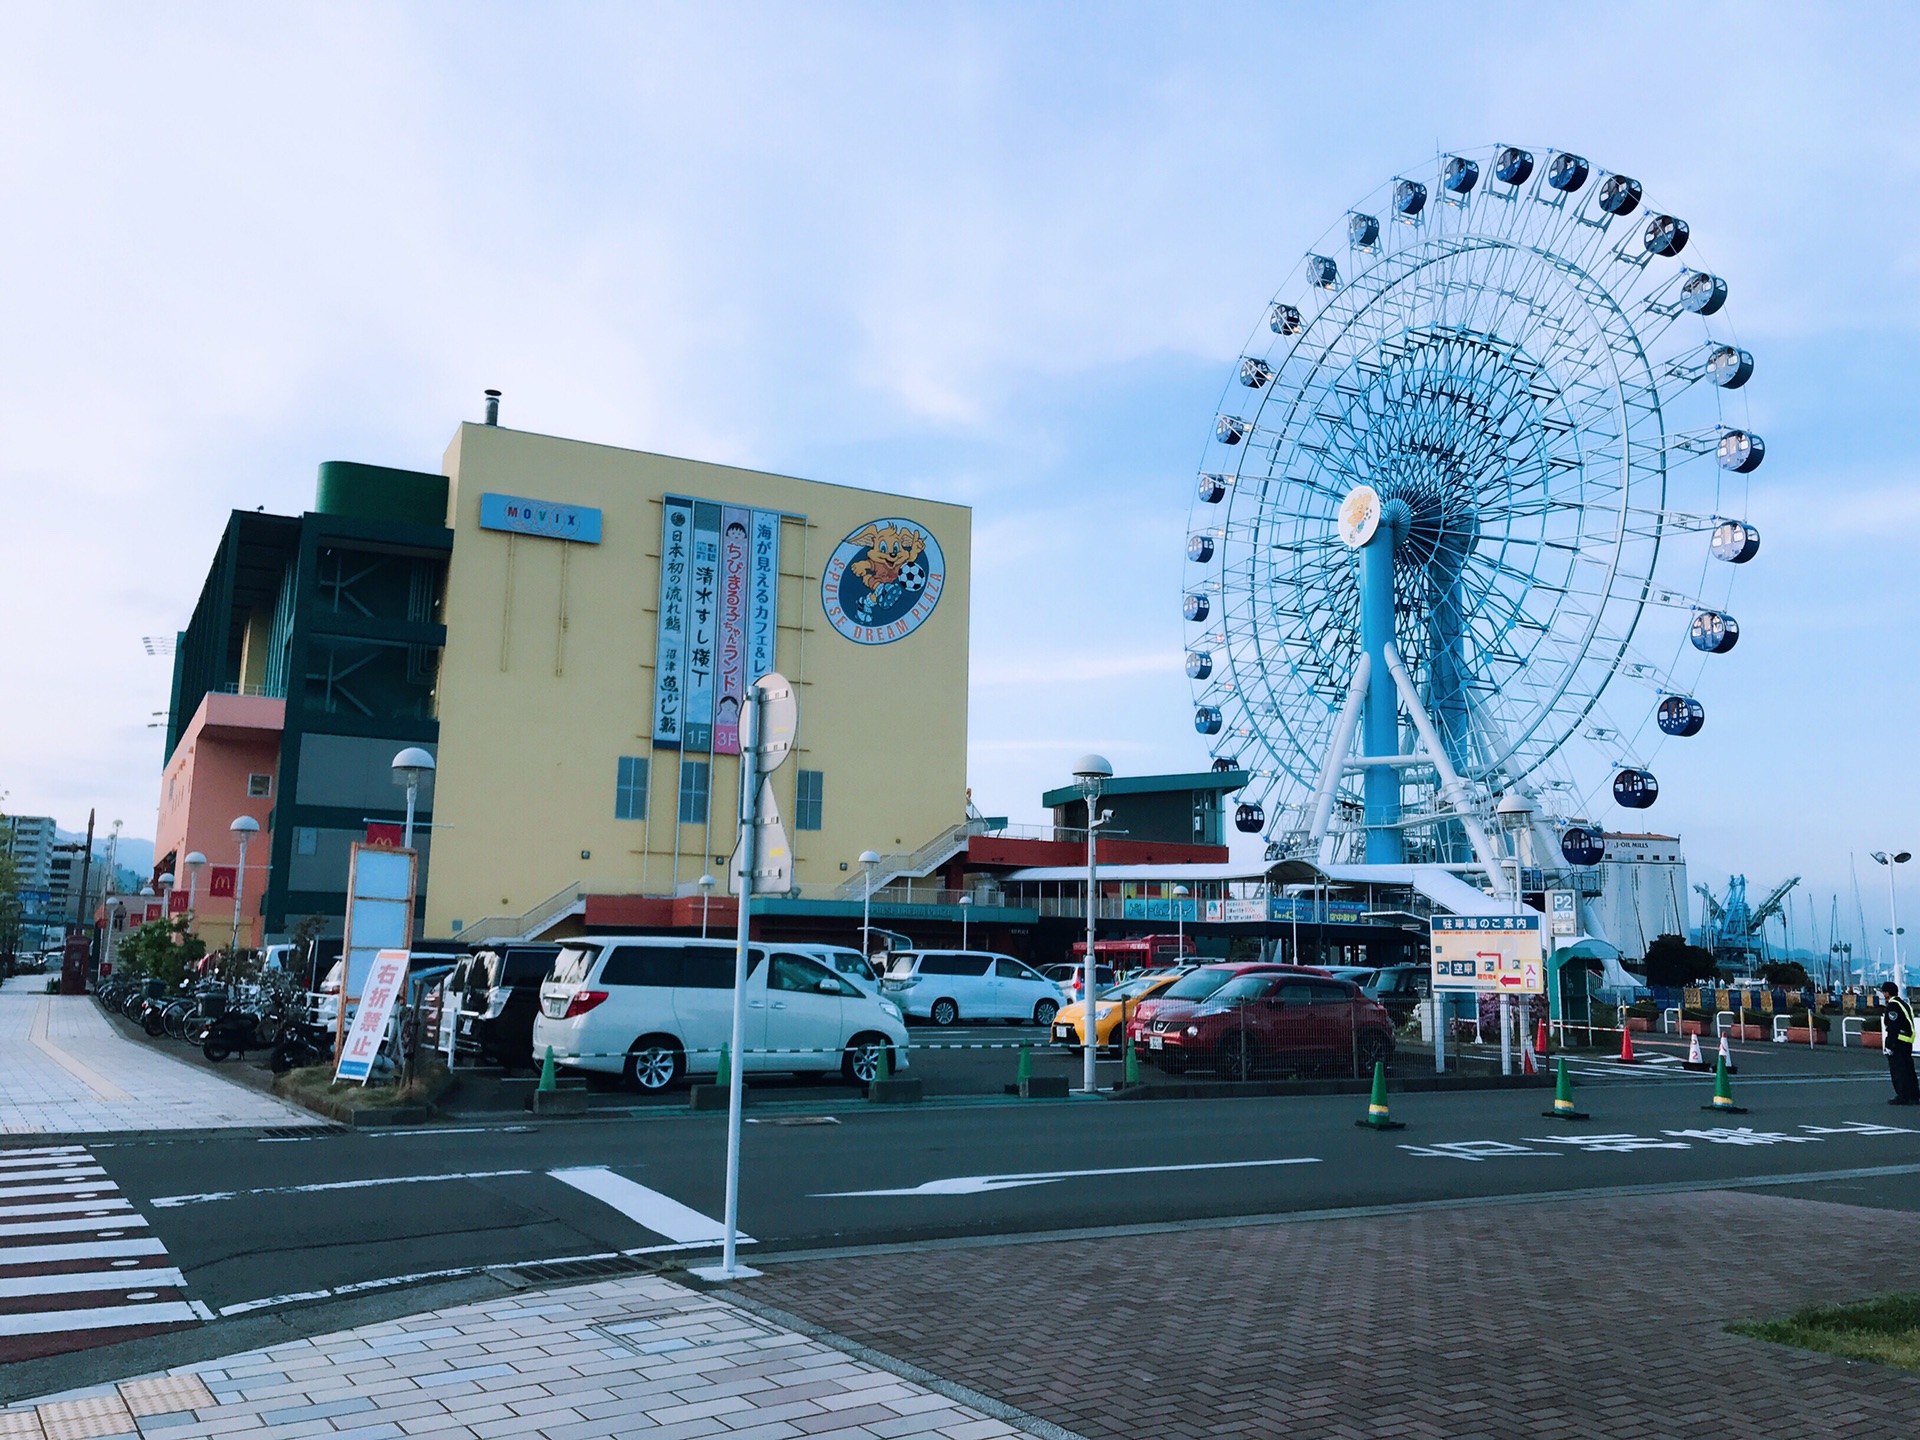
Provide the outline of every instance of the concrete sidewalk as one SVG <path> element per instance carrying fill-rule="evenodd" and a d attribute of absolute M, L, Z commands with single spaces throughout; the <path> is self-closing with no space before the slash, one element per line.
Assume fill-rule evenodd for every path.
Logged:
<path fill-rule="evenodd" d="M 409 1436 L 599 1440 L 642 1435 L 651 1440 L 725 1436 L 740 1440 L 987 1440 L 1016 1433 L 1015 1425 L 843 1351 L 657 1277 L 643 1275 L 424 1314 L 0 1410 L 0 1440 L 101 1440 L 105 1437 L 163 1436 L 175 1440 L 231 1435 L 289 1440 L 311 1437 L 396 1440 Z M 1050 1440 L 1063 1440 L 1058 1429 L 1039 1427 Z"/>
<path fill-rule="evenodd" d="M 121 1037 L 91 996 L 65 997 L 45 994 L 45 977 L 19 975 L 0 986 L 0 1135 L 86 1135 L 130 1131 L 323 1124 L 313 1114 Z"/>

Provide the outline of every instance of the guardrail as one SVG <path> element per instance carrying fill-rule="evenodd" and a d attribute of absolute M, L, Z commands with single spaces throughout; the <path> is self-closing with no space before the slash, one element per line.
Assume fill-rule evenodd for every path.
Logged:
<path fill-rule="evenodd" d="M 1661 1012 L 1662 1026 L 1662 1033 L 1677 1034 L 1681 1033 L 1682 1017 L 1682 1009 L 1678 1007 L 1668 1007 Z"/>
<path fill-rule="evenodd" d="M 1841 1048 L 1846 1048 L 1849 1032 L 1858 1038 L 1864 1035 L 1865 1017 L 1857 1016 L 1842 1016 L 1841 1021 Z M 1850 1025 L 1859 1027 L 1850 1032 L 1847 1027 Z M 1864 1048 L 1864 1043 L 1862 1039 L 1860 1048 Z"/>

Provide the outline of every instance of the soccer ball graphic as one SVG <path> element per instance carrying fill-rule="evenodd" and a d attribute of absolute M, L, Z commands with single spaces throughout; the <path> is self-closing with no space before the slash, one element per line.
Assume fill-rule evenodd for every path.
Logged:
<path fill-rule="evenodd" d="M 898 575 L 899 582 L 907 591 L 917 593 L 924 589 L 927 577 L 925 567 L 918 561 L 911 561 L 902 567 Z"/>

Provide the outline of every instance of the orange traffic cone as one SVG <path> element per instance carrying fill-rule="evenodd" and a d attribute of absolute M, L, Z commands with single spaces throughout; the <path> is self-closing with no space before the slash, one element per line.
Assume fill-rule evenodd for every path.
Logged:
<path fill-rule="evenodd" d="M 1632 1044 L 1630 1027 L 1623 1021 L 1622 1042 L 1618 1063 L 1625 1064 L 1632 1064 L 1637 1063 Z"/>
<path fill-rule="evenodd" d="M 1539 1021 L 1534 1047 L 1535 1052 L 1544 1059 L 1548 1053 L 1548 1022 L 1544 1018 Z"/>
<path fill-rule="evenodd" d="M 1534 1047 L 1522 1044 L 1522 1075 L 1531 1076 L 1538 1074 L 1535 1058 Z"/>
<path fill-rule="evenodd" d="M 1706 1071 L 1712 1069 L 1703 1061 L 1698 1030 L 1690 1038 L 1689 1053 L 1683 1067 L 1691 1070 Z"/>

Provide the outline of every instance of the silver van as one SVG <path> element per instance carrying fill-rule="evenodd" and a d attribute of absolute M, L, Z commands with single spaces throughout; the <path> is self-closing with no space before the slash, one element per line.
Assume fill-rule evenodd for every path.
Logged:
<path fill-rule="evenodd" d="M 928 1020 L 944 1028 L 966 1020 L 998 1020 L 1049 1026 L 1061 1005 L 1061 988 L 1024 962 L 996 953 L 952 950 L 896 951 L 881 982 L 880 995 L 895 1002 L 908 1018 Z"/>

